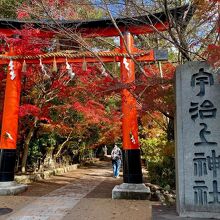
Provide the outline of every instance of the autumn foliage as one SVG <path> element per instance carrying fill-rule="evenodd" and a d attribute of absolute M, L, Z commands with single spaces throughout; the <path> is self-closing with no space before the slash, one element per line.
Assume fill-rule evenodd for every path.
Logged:
<path fill-rule="evenodd" d="M 19 138 L 18 145 L 21 153 L 30 159 L 37 152 L 43 153 L 39 158 L 43 161 L 48 153 L 57 158 L 84 147 L 91 149 L 101 147 L 106 144 L 112 144 L 121 139 L 121 102 L 120 93 L 122 89 L 126 88 L 133 94 L 137 101 L 139 123 L 153 128 L 147 130 L 148 134 L 143 134 L 145 139 L 158 138 L 157 134 L 163 136 L 162 141 L 164 141 L 164 135 L 171 125 L 171 131 L 175 112 L 174 91 L 174 76 L 176 65 L 181 63 L 174 57 L 180 57 L 178 46 L 173 53 L 174 58 L 167 62 L 161 62 L 161 69 L 157 62 L 144 64 L 142 72 L 136 67 L 136 79 L 134 83 L 125 85 L 120 82 L 120 70 L 109 72 L 105 75 L 102 74 L 103 66 L 99 63 L 87 64 L 87 69 L 83 68 L 84 63 L 70 64 L 75 76 L 71 78 L 65 64 L 57 64 L 59 70 L 53 71 L 52 64 L 44 64 L 44 59 L 41 60 L 46 71 L 46 75 L 39 64 L 27 64 L 27 70 L 22 72 L 22 85 L 21 104 L 19 112 L 20 120 Z M 200 58 L 208 59 L 215 67 L 219 67 L 220 48 L 215 34 L 219 27 L 216 12 L 216 2 L 202 1 L 197 1 L 197 9 L 191 26 L 197 28 L 199 22 L 206 24 L 203 31 L 199 28 L 197 32 L 190 31 L 193 37 L 189 40 L 186 36 L 181 36 L 181 31 L 175 34 L 180 36 L 183 43 L 188 44 L 185 48 L 192 50 L 189 56 L 196 60 Z M 50 19 L 59 20 L 81 20 L 89 18 L 99 18 L 104 11 L 94 7 L 86 0 L 78 2 L 67 0 L 43 0 L 41 5 L 35 1 L 24 1 L 16 8 L 17 18 L 23 20 L 36 19 L 40 21 Z M 14 39 L 4 35 L 0 35 L 0 53 L 3 54 L 9 50 L 9 45 L 17 48 L 17 53 L 21 55 L 41 55 L 45 53 L 59 51 L 59 46 L 63 46 L 61 42 L 66 39 L 67 33 L 57 30 L 59 36 L 55 39 L 51 33 L 42 35 L 42 31 L 29 23 L 21 30 L 14 30 Z M 97 49 L 90 41 L 77 40 L 74 52 Z M 0 90 L 4 90 L 6 66 L 2 66 L 0 70 Z M 170 38 L 166 38 L 169 42 L 160 41 L 170 49 L 174 47 L 169 43 Z M 0 110 L 2 111 L 4 94 L 0 93 Z M 70 38 L 65 45 L 70 46 L 70 42 L 75 40 Z M 208 27 L 215 24 L 206 35 Z M 75 3 L 79 3 L 82 7 L 75 7 Z M 149 41 L 152 48 L 154 43 Z M 210 38 L 213 44 L 208 43 Z M 110 71 L 114 68 L 110 65 Z M 110 44 L 115 41 L 111 39 Z M 167 145 L 163 143 L 164 149 Z M 178 30 L 183 30 L 183 26 Z"/>

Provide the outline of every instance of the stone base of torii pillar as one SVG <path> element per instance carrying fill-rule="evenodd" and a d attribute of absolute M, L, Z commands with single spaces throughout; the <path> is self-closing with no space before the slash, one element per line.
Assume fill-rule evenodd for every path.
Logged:
<path fill-rule="evenodd" d="M 142 200 L 146 200 L 150 199 L 151 195 L 151 193 L 150 188 L 146 186 L 143 182 L 142 168 L 141 164 L 140 149 L 133 149 L 131 150 L 123 150 L 122 152 L 123 160 L 122 158 L 123 164 L 123 179 L 124 183 L 115 186 L 112 191 L 112 199 L 125 199 Z"/>
<path fill-rule="evenodd" d="M 27 185 L 19 184 L 14 181 L 9 181 L 5 182 L 0 182 L 0 196 L 9 195 L 15 195 L 23 192 L 27 190 Z"/>
<path fill-rule="evenodd" d="M 141 200 L 146 200 L 150 199 L 151 194 L 150 189 L 151 188 L 147 187 L 144 183 L 139 184 L 129 183 L 122 183 L 121 185 L 117 185 L 113 188 L 112 193 L 112 199 L 124 199 Z"/>

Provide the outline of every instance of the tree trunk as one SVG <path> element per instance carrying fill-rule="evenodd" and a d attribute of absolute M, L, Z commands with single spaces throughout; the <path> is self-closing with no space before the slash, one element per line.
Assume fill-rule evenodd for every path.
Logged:
<path fill-rule="evenodd" d="M 169 141 L 173 141 L 174 139 L 174 120 L 170 118 L 169 119 L 169 120 L 167 128 L 167 140 Z"/>
<path fill-rule="evenodd" d="M 35 120 L 34 124 L 29 131 L 29 132 L 26 139 L 24 143 L 24 147 L 23 152 L 21 166 L 21 172 L 24 173 L 26 172 L 26 166 L 28 154 L 29 146 L 29 144 L 34 133 L 36 126 L 35 128 L 36 121 L 37 120 Z"/>
<path fill-rule="evenodd" d="M 60 154 L 62 150 L 66 143 L 70 140 L 72 132 L 73 131 L 71 131 L 67 138 L 60 146 L 55 156 L 54 157 L 55 159 L 60 156 Z"/>

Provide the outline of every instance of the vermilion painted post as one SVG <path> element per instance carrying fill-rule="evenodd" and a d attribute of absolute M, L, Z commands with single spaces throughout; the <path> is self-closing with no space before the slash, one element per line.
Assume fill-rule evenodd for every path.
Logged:
<path fill-rule="evenodd" d="M 2 125 L 0 145 L 0 182 L 13 181 L 14 179 L 14 171 L 16 156 L 16 147 L 18 127 L 18 118 L 20 98 L 21 82 L 21 63 L 17 61 L 13 61 L 13 72 L 8 68 L 7 78 L 6 81 L 6 86 L 4 102 Z M 7 55 L 15 55 L 12 51 Z"/>
<path fill-rule="evenodd" d="M 122 89 L 122 121 L 123 143 L 123 177 L 125 183 L 142 183 L 142 175 L 140 154 L 140 150 L 138 140 L 138 127 L 137 118 L 136 99 L 128 89 Z M 122 83 L 130 83 L 134 82 L 135 78 L 135 63 L 131 58 L 127 57 L 122 59 L 120 64 L 121 68 L 121 79 Z M 133 37 L 130 32 L 125 32 L 123 36 L 120 40 L 121 52 L 133 52 L 134 48 L 134 41 Z M 126 49 L 125 43 L 128 47 Z"/>

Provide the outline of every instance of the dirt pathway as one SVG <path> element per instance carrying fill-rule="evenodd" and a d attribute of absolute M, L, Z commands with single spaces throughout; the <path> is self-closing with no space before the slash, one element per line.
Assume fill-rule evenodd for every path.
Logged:
<path fill-rule="evenodd" d="M 15 196 L 0 196 L 0 219 L 5 220 L 8 216 L 12 216 L 9 218 L 12 219 L 20 213 L 20 212 L 25 213 L 25 208 L 27 211 L 27 205 L 30 212 L 31 210 L 30 205 L 38 209 L 39 205 L 35 204 L 36 203 L 43 205 L 42 200 L 52 201 L 51 198 L 53 198 L 53 203 L 59 205 L 59 202 L 63 203 L 58 197 L 62 197 L 62 191 L 68 191 L 68 187 L 78 187 L 74 190 L 79 194 L 81 193 L 81 197 L 83 197 L 91 190 L 95 188 L 100 182 L 104 180 L 105 177 L 110 175 L 110 170 L 106 169 L 106 164 L 99 163 L 96 167 L 86 168 L 81 168 L 65 174 L 57 176 L 51 177 L 50 179 L 30 184 L 27 191 L 19 195 Z M 98 167 L 98 176 L 91 176 L 96 173 Z M 62 200 L 64 202 L 68 200 L 68 197 Z M 74 202 L 69 201 L 70 205 Z M 63 193 L 64 198 L 66 193 Z M 55 198 L 58 200 L 55 202 Z M 76 197 L 73 198 L 77 199 L 77 195 Z M 80 190 L 80 188 L 85 187 Z M 39 210 L 39 212 L 43 210 Z M 10 212 L 7 214 L 5 213 Z"/>
<path fill-rule="evenodd" d="M 0 196 L 0 220 L 46 220 L 71 219 L 84 220 L 89 219 L 104 220 L 121 218 L 120 219 L 146 220 L 150 219 L 151 210 L 148 201 L 143 201 L 111 200 L 111 194 L 112 188 L 116 185 L 122 183 L 122 178 L 118 179 L 112 178 L 112 172 L 110 163 L 106 162 L 98 162 L 96 166 L 92 166 L 88 168 L 81 168 L 68 173 L 50 178 L 51 179 L 30 184 L 27 191 L 17 196 Z"/>
<path fill-rule="evenodd" d="M 108 162 L 97 162 L 97 164 L 88 168 L 82 167 L 76 170 L 60 175 L 52 177 L 50 179 L 30 184 L 27 191 L 17 196 L 0 196 L 0 220 L 112 220 L 116 219 L 127 220 L 195 220 L 198 220 L 194 218 L 182 218 L 178 217 L 175 211 L 175 207 L 162 206 L 159 202 L 142 201 L 132 200 L 112 200 L 111 195 L 113 187 L 122 183 L 122 178 L 118 179 L 113 178 L 112 175 L 111 164 Z"/>

